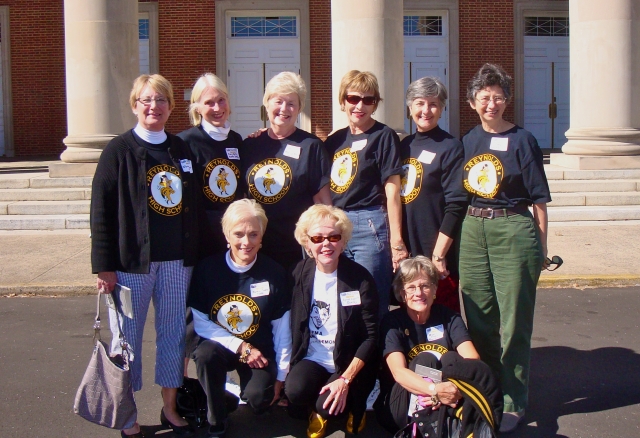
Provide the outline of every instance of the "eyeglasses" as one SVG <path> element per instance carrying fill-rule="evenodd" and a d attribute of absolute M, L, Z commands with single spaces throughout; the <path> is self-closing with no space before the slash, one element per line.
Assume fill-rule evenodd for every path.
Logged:
<path fill-rule="evenodd" d="M 410 295 L 415 295 L 418 291 L 425 292 L 429 291 L 431 289 L 432 285 L 428 284 L 421 284 L 417 286 L 413 285 L 405 287 L 404 290 Z"/>
<path fill-rule="evenodd" d="M 356 105 L 361 101 L 362 101 L 364 105 L 369 105 L 367 106 L 375 105 L 376 103 L 376 98 L 373 96 L 368 96 L 362 97 L 355 95 L 348 95 L 344 98 L 348 103 L 352 105 Z"/>
<path fill-rule="evenodd" d="M 546 269 L 549 271 L 553 271 L 559 268 L 563 263 L 563 259 L 559 256 L 556 255 L 551 258 L 552 259 L 546 258 L 545 263 L 548 266 L 544 269 Z M 551 265 L 555 265 L 555 267 L 551 268 Z"/>
<path fill-rule="evenodd" d="M 146 106 L 150 106 L 155 100 L 156 104 L 156 105 L 161 106 L 165 105 L 169 102 L 168 101 L 165 97 L 158 97 L 156 98 L 147 97 L 143 98 L 139 98 L 135 100 Z"/>
<path fill-rule="evenodd" d="M 324 242 L 326 240 L 330 242 L 335 243 L 341 240 L 342 236 L 339 234 L 335 234 L 337 235 L 325 236 L 308 236 L 309 240 L 315 244 L 319 244 Z"/>
<path fill-rule="evenodd" d="M 505 103 L 507 99 L 503 96 L 495 96 L 492 98 L 486 96 L 479 99 L 475 99 L 483 106 L 487 106 L 492 100 L 494 104 L 499 105 Z"/>

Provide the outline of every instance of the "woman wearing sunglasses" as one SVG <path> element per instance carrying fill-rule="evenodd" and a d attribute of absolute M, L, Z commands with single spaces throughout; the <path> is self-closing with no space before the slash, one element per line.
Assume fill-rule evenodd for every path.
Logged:
<path fill-rule="evenodd" d="M 462 166 L 464 158 L 464 152 L 461 142 L 438 126 L 438 122 L 445 108 L 447 99 L 447 89 L 438 78 L 425 77 L 410 83 L 406 93 L 406 103 L 418 132 L 403 139 L 400 146 L 403 168 L 401 199 L 403 206 L 403 236 L 411 254 L 430 257 L 439 274 L 437 302 L 446 305 L 459 313 L 460 309 L 458 289 L 458 252 L 454 240 L 458 235 L 467 204 L 467 194 L 462 185 Z"/>
<path fill-rule="evenodd" d="M 292 334 L 291 367 L 285 383 L 285 392 L 289 400 L 289 412 L 295 416 L 310 414 L 307 438 L 322 438 L 325 434 L 329 418 L 348 411 L 346 430 L 350 433 L 359 433 L 365 426 L 365 414 L 367 397 L 374 386 L 377 368 L 376 344 L 377 340 L 378 297 L 374 279 L 365 268 L 346 257 L 343 252 L 351 237 L 353 226 L 345 213 L 337 208 L 319 204 L 311 207 L 302 214 L 296 226 L 295 237 L 310 256 L 299 263 L 293 272 L 293 284 L 291 310 L 291 330 Z"/>
<path fill-rule="evenodd" d="M 504 415 L 500 430 L 505 433 L 514 430 L 523 419 L 528 397 L 529 364 L 537 282 L 542 268 L 547 267 L 547 203 L 552 201 L 543 165 L 543 156 L 534 135 L 502 118 L 511 96 L 512 79 L 501 67 L 486 63 L 469 82 L 467 92 L 468 103 L 478 113 L 481 123 L 462 138 L 465 152 L 463 171 L 464 186 L 471 196 L 470 205 L 462 226 L 460 249 L 460 283 L 470 334 L 481 357 L 500 377 L 504 398 Z M 532 206 L 533 214 L 528 210 Z"/>
<path fill-rule="evenodd" d="M 342 78 L 338 96 L 342 111 L 346 113 L 349 126 L 334 133 L 324 142 L 328 152 L 333 156 L 330 187 L 333 204 L 346 212 L 354 227 L 352 240 L 345 247 L 346 256 L 367 268 L 374 278 L 380 295 L 380 314 L 388 312 L 392 274 L 399 261 L 409 256 L 401 234 L 402 216 L 400 197 L 400 187 L 402 170 L 399 153 L 399 138 L 393 130 L 372 118 L 381 99 L 377 79 L 372 73 L 352 70 Z"/>

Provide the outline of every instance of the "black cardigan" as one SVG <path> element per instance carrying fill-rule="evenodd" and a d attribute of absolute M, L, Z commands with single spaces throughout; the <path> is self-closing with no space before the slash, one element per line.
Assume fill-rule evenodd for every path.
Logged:
<path fill-rule="evenodd" d="M 344 372 L 355 356 L 367 364 L 377 359 L 378 315 L 378 295 L 374 280 L 368 271 L 364 267 L 342 255 L 339 259 L 337 274 L 337 294 L 356 290 L 360 292 L 361 305 L 343 307 L 338 295 L 338 327 L 334 352 L 334 360 L 337 374 Z M 309 327 L 309 321 L 313 288 L 316 266 L 315 259 L 308 258 L 299 262 L 292 274 L 292 290 L 291 319 L 292 347 L 291 366 L 305 358 L 309 345 L 310 336 Z"/>
<path fill-rule="evenodd" d="M 150 271 L 150 252 L 146 172 L 146 149 L 138 144 L 131 130 L 112 139 L 101 154 L 93 180 L 90 219 L 92 243 L 91 250 L 92 272 L 115 271 L 144 274 Z M 181 158 L 193 161 L 191 151 L 184 141 L 173 135 L 167 133 L 170 144 L 168 152 L 176 168 L 180 170 L 183 189 L 183 208 L 181 212 L 183 235 L 184 266 L 193 266 L 207 254 L 207 243 L 210 239 L 208 227 L 199 227 L 199 220 L 206 225 L 206 220 L 199 196 L 200 192 L 195 173 L 183 172 L 180 163 Z"/>

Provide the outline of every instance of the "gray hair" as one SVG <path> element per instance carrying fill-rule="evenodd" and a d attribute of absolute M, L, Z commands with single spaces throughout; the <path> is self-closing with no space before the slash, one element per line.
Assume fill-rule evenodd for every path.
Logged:
<path fill-rule="evenodd" d="M 398 268 L 392 285 L 394 294 L 399 303 L 403 304 L 405 302 L 404 297 L 404 285 L 414 280 L 422 275 L 426 277 L 429 283 L 429 285 L 437 287 L 438 285 L 438 272 L 430 259 L 422 255 L 419 255 L 415 257 L 406 259 L 401 261 Z"/>
<path fill-rule="evenodd" d="M 193 126 L 199 126 L 202 121 L 202 117 L 198 110 L 199 106 L 201 105 L 200 98 L 208 89 L 217 89 L 220 93 L 224 95 L 227 100 L 229 111 L 229 115 L 231 114 L 231 110 L 229 100 L 229 95 L 227 87 L 221 79 L 212 73 L 205 73 L 197 80 L 192 90 L 189 109 L 188 107 L 190 121 Z"/>
<path fill-rule="evenodd" d="M 222 218 L 221 223 L 224 236 L 229 239 L 233 228 L 241 221 L 252 218 L 257 218 L 260 225 L 261 237 L 263 236 L 267 226 L 268 221 L 264 209 L 255 200 L 246 198 L 235 201 L 229 205 Z"/>
<path fill-rule="evenodd" d="M 497 86 L 501 87 L 507 101 L 511 99 L 511 93 L 512 79 L 501 66 L 495 64 L 485 63 L 469 82 L 467 86 L 467 98 L 469 102 L 475 101 L 476 94 L 487 87 L 492 86 Z"/>
<path fill-rule="evenodd" d="M 406 94 L 406 103 L 407 107 L 411 107 L 413 101 L 419 98 L 437 97 L 440 103 L 441 108 L 445 108 L 448 95 L 447 89 L 444 84 L 436 77 L 423 77 L 411 83 L 407 89 Z"/>

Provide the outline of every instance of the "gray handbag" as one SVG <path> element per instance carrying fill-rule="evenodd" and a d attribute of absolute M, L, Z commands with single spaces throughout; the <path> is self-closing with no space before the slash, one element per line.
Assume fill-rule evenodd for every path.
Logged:
<path fill-rule="evenodd" d="M 129 364 L 129 348 L 121 328 L 119 303 L 116 303 L 118 324 L 122 349 L 122 354 L 111 357 L 108 352 L 110 347 L 100 339 L 100 293 L 98 293 L 97 310 L 94 326 L 94 346 L 91 358 L 75 397 L 74 412 L 89 421 L 109 428 L 121 430 L 133 427 L 137 418 L 137 411 L 132 388 Z"/>

